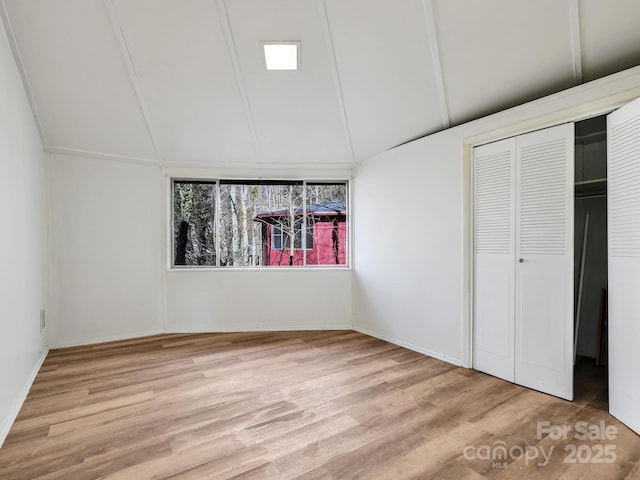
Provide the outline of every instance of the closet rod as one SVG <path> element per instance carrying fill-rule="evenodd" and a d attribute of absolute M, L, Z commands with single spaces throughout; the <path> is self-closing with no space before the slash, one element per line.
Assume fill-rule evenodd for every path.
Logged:
<path fill-rule="evenodd" d="M 589 195 L 575 196 L 575 198 L 576 200 L 583 199 L 600 198 L 607 197 L 607 194 L 595 194 L 593 195 Z"/>
<path fill-rule="evenodd" d="M 575 183 L 576 186 L 583 185 L 587 185 L 601 183 L 606 183 L 607 181 L 607 176 L 602 178 L 593 179 L 589 180 L 577 181 Z"/>

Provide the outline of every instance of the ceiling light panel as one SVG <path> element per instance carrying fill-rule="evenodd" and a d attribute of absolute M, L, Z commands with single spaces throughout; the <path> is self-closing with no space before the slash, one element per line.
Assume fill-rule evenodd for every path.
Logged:
<path fill-rule="evenodd" d="M 262 42 L 266 70 L 300 70 L 300 42 Z"/>

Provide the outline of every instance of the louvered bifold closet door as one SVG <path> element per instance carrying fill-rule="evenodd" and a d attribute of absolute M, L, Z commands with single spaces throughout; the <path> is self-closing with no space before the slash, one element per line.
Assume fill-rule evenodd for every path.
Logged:
<path fill-rule="evenodd" d="M 608 116 L 608 196 L 609 256 L 608 260 L 609 316 L 609 406 L 611 414 L 640 434 L 640 101 L 636 100 Z"/>
<path fill-rule="evenodd" d="M 473 170 L 474 226 L 474 349 L 473 367 L 478 370 L 514 382 L 514 288 L 514 179 L 515 139 L 508 139 L 474 148 Z"/>
<path fill-rule="evenodd" d="M 516 250 L 515 383 L 570 400 L 573 398 L 573 234 L 574 190 L 574 124 L 567 124 L 519 136 L 516 143 Z"/>

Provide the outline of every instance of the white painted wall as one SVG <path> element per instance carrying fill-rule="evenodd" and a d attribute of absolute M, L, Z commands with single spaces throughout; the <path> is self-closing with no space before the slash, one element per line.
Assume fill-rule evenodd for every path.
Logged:
<path fill-rule="evenodd" d="M 281 269 L 198 271 L 171 271 L 167 273 L 166 283 L 167 307 L 167 329 L 172 332 L 197 331 L 236 331 L 338 329 L 351 328 L 351 271 L 347 269 Z"/>
<path fill-rule="evenodd" d="M 47 350 L 39 327 L 40 309 L 46 305 L 45 280 L 45 157 L 24 89 L 9 46 L 3 26 L 0 21 L 0 127 L 0 217 L 2 224 L 0 241 L 0 447 L 24 399 Z"/>
<path fill-rule="evenodd" d="M 154 166 L 61 155 L 50 155 L 48 160 L 50 201 L 49 206 L 50 257 L 51 321 L 50 342 L 53 347 L 75 345 L 162 332 L 162 211 L 161 168 Z"/>
<path fill-rule="evenodd" d="M 357 201 L 354 212 L 355 260 L 354 292 L 355 310 L 354 326 L 360 330 L 458 364 L 461 360 L 462 312 L 462 290 L 463 208 L 462 181 L 463 177 L 462 146 L 459 136 L 451 132 L 444 132 L 390 151 L 368 162 L 356 172 L 354 189 Z"/>
<path fill-rule="evenodd" d="M 238 268 L 171 270 L 166 267 L 169 261 L 165 258 L 165 328 L 171 332 L 210 331 L 234 331 L 340 329 L 351 328 L 352 310 L 352 271 L 349 267 L 273 268 Z M 344 180 L 350 178 L 352 171 L 345 169 L 280 169 L 268 168 L 247 170 L 240 169 L 166 168 L 165 173 L 165 191 L 169 191 L 171 178 L 244 178 L 330 180 Z M 164 229 L 166 242 L 170 244 L 169 233 Z M 168 220 L 163 228 L 167 228 Z"/>
<path fill-rule="evenodd" d="M 356 329 L 457 364 L 470 365 L 470 310 L 471 240 L 469 232 L 471 207 L 469 177 L 471 145 L 484 143 L 608 111 L 640 95 L 640 66 L 632 69 L 424 138 L 381 154 L 365 162 L 355 173 L 354 186 L 356 202 L 354 212 L 354 273 L 353 324 Z"/>
<path fill-rule="evenodd" d="M 293 269 L 276 269 L 168 270 L 165 246 L 168 242 L 168 222 L 163 204 L 167 201 L 163 193 L 168 183 L 159 166 L 55 154 L 49 155 L 49 218 L 51 242 L 51 346 L 58 347 L 168 332 L 276 330 L 351 328 L 351 272 L 348 268 L 299 270 Z M 202 170 L 181 169 L 179 177 L 188 178 L 207 176 Z"/>

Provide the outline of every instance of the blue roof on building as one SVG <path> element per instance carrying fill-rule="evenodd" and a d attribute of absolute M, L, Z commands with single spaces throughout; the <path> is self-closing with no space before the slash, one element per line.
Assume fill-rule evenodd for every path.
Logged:
<path fill-rule="evenodd" d="M 346 214 L 346 202 L 340 201 L 330 201 L 330 202 L 307 205 L 307 214 L 324 215 L 333 215 Z M 280 209 L 269 212 L 266 212 L 258 215 L 259 218 L 271 216 L 276 216 L 289 215 L 290 213 L 289 209 Z M 297 207 L 294 212 L 295 215 L 303 215 L 304 207 Z"/>

